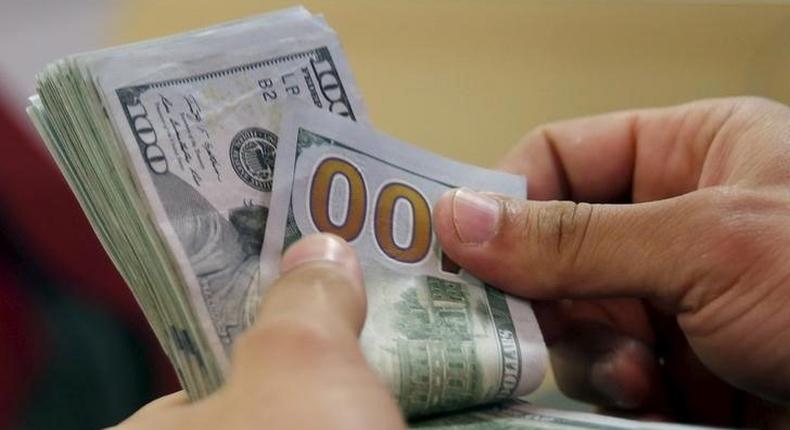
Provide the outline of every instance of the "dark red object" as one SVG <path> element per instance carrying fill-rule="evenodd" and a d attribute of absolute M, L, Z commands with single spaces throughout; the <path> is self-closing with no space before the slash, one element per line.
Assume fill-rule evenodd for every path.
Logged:
<path fill-rule="evenodd" d="M 151 366 L 156 379 L 153 383 L 161 394 L 179 388 L 173 372 L 129 290 L 101 246 L 71 191 L 41 142 L 19 122 L 27 119 L 14 114 L 2 103 L 3 97 L 0 91 L 0 205 L 0 220 L 4 242 L 0 242 L 0 348 L 0 428 L 7 428 L 12 411 L 24 397 L 25 387 L 31 380 L 47 353 L 38 340 L 36 309 L 31 305 L 30 294 L 18 280 L 19 263 L 12 256 L 25 255 L 25 264 L 39 268 L 61 281 L 59 285 L 69 289 L 68 293 L 90 302 L 99 304 L 149 344 Z"/>
<path fill-rule="evenodd" d="M 6 258 L 0 258 L 0 382 L 0 428 L 10 428 L 14 412 L 22 406 L 33 375 L 39 370 L 43 357 L 40 340 L 42 331 L 38 325 L 34 307 L 20 290 L 20 284 L 14 273 L 14 269 Z"/>

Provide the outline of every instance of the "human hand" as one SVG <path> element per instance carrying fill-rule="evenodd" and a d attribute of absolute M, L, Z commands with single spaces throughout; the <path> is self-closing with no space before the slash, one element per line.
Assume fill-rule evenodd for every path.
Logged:
<path fill-rule="evenodd" d="M 144 407 L 116 428 L 121 429 L 253 429 L 268 428 L 329 429 L 405 429 L 405 424 L 394 399 L 369 368 L 358 345 L 358 336 L 365 318 L 366 301 L 359 264 L 351 248 L 340 239 L 329 235 L 314 235 L 301 240 L 288 249 L 282 260 L 282 275 L 266 294 L 257 322 L 239 338 L 235 345 L 231 372 L 227 382 L 219 391 L 200 401 L 190 403 L 183 392 L 164 397 Z"/>
<path fill-rule="evenodd" d="M 506 171 L 528 176 L 531 200 L 570 200 L 545 202 L 521 200 L 463 190 L 447 193 L 434 210 L 435 229 L 444 250 L 453 260 L 482 279 L 506 291 L 542 302 L 534 303 L 550 350 L 558 385 L 568 396 L 640 415 L 723 425 L 788 425 L 787 410 L 779 404 L 790 401 L 790 135 L 790 108 L 774 102 L 750 97 L 702 101 L 669 108 L 628 111 L 552 124 L 536 129 L 512 150 L 500 167 Z M 746 395 L 740 389 L 778 403 L 774 404 Z"/>

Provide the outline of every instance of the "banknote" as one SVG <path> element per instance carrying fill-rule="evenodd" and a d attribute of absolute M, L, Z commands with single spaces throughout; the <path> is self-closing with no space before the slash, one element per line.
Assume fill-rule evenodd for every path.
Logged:
<path fill-rule="evenodd" d="M 269 105 L 286 97 L 298 98 L 345 121 L 366 121 L 365 107 L 335 32 L 323 20 L 300 7 L 171 37 L 74 56 L 49 65 L 39 77 L 38 96 L 32 98 L 29 112 L 117 267 L 131 287 L 191 395 L 205 395 L 220 385 L 234 338 L 254 320 L 260 253 L 271 194 L 279 119 Z"/>
<path fill-rule="evenodd" d="M 262 285 L 267 286 L 278 276 L 277 267 L 283 250 L 299 237 L 320 231 L 339 235 L 353 246 L 361 259 L 368 298 L 368 316 L 360 339 L 367 360 L 389 386 L 407 415 L 421 415 L 520 396 L 535 389 L 543 379 L 546 365 L 546 349 L 530 305 L 482 283 L 444 257 L 432 230 L 431 209 L 443 192 L 461 186 L 524 197 L 527 185 L 522 177 L 495 172 L 445 159 L 374 131 L 372 128 L 346 121 L 294 100 L 284 104 L 271 204 L 261 259 Z"/>
<path fill-rule="evenodd" d="M 95 74 L 105 77 L 100 86 L 108 93 L 108 108 L 114 121 L 125 126 L 119 128 L 132 160 L 137 178 L 153 212 L 176 254 L 182 254 L 189 263 L 179 267 L 194 296 L 196 309 L 205 307 L 217 342 L 211 342 L 217 354 L 231 346 L 235 336 L 243 330 L 249 317 L 244 305 L 255 275 L 274 171 L 274 156 L 278 144 L 277 119 L 270 116 L 269 104 L 288 95 L 304 98 L 316 106 L 353 120 L 365 118 L 363 105 L 334 34 L 321 28 L 312 19 L 265 26 L 254 34 L 245 34 L 238 39 L 216 41 L 216 54 L 205 44 L 197 46 L 194 55 L 202 60 L 193 67 L 188 59 L 170 69 L 148 73 L 139 69 L 131 71 L 115 62 L 107 62 L 95 68 Z M 249 40 L 258 41 L 256 49 L 238 49 Z"/>
<path fill-rule="evenodd" d="M 596 414 L 562 410 L 533 405 L 522 399 L 514 399 L 492 406 L 480 407 L 457 413 L 415 421 L 411 423 L 410 428 L 415 429 L 446 430 L 626 430 L 713 430 L 713 428 L 669 423 L 632 420 Z"/>

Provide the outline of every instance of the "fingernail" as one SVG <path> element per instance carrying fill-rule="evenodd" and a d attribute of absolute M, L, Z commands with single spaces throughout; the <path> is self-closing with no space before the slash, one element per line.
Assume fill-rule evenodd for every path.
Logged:
<path fill-rule="evenodd" d="M 593 364 L 590 373 L 590 382 L 593 388 L 612 402 L 615 406 L 625 409 L 631 408 L 635 406 L 633 400 L 628 398 L 623 389 L 618 382 L 615 374 L 616 370 L 615 368 L 616 364 L 614 359 L 607 358 Z"/>
<path fill-rule="evenodd" d="M 500 202 L 490 196 L 467 189 L 462 188 L 455 190 L 452 202 L 453 221 L 457 235 L 461 242 L 472 244 L 481 244 L 493 238 L 497 231 L 500 215 Z"/>
<path fill-rule="evenodd" d="M 360 266 L 352 248 L 344 241 L 339 237 L 329 234 L 315 234 L 304 238 L 295 243 L 287 250 L 282 259 L 281 266 L 282 273 L 286 273 L 298 267 L 308 263 L 319 262 L 329 262 L 337 264 L 350 275 L 361 283 L 362 275 Z"/>

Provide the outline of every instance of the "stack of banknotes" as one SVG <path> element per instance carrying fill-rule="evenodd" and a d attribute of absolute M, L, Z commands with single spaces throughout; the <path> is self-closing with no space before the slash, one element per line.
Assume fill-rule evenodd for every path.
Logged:
<path fill-rule="evenodd" d="M 298 7 L 192 32 L 68 57 L 50 64 L 38 77 L 37 94 L 30 98 L 29 114 L 114 263 L 132 291 L 192 399 L 206 396 L 223 384 L 234 339 L 254 322 L 261 298 L 276 277 L 281 254 L 296 239 L 320 231 L 335 233 L 352 243 L 363 265 L 370 310 L 360 340 L 365 356 L 409 417 L 426 417 L 413 425 L 439 428 L 625 428 L 634 422 L 538 408 L 515 399 L 537 389 L 547 368 L 547 352 L 530 304 L 487 286 L 445 259 L 432 232 L 430 209 L 444 191 L 461 186 L 526 197 L 525 179 L 452 161 L 375 131 L 368 122 L 365 106 L 337 36 L 323 18 Z M 430 415 L 457 411 L 436 419 Z M 473 406 L 498 404 L 482 410 Z"/>

